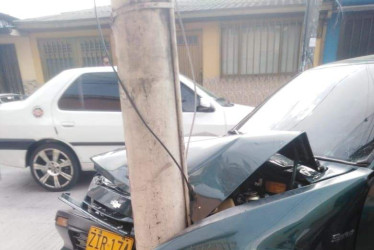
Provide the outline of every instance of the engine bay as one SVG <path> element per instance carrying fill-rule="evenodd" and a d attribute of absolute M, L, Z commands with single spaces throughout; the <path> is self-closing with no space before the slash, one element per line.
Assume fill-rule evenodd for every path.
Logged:
<path fill-rule="evenodd" d="M 292 160 L 281 154 L 278 153 L 274 155 L 267 161 L 252 175 L 245 181 L 218 207 L 214 210 L 212 214 L 219 212 L 231 207 L 240 205 L 285 192 L 293 189 L 308 185 L 316 181 L 322 174 L 322 173 L 304 165 L 299 164 L 293 160 Z"/>

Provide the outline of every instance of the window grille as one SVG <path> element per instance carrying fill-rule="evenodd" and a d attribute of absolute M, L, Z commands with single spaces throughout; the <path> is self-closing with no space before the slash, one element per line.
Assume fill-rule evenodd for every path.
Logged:
<path fill-rule="evenodd" d="M 294 20 L 288 20 L 252 21 L 244 23 L 230 24 L 226 24 L 222 26 L 221 34 L 222 44 L 222 52 L 221 59 L 222 75 L 226 76 L 249 75 L 277 74 L 284 73 L 293 73 L 297 71 L 298 64 L 301 38 L 302 20 L 296 19 Z"/>
<path fill-rule="evenodd" d="M 101 39 L 92 39 L 88 38 L 86 39 L 81 39 L 79 42 L 82 56 L 83 64 L 84 67 L 95 66 L 99 66 L 103 64 L 103 59 L 105 56 L 105 50 L 103 45 Z M 105 44 L 108 50 L 110 49 L 110 45 L 108 41 L 105 41 Z"/>
<path fill-rule="evenodd" d="M 105 56 L 105 51 L 100 39 L 96 37 L 87 37 L 85 38 L 76 38 L 42 39 L 38 40 L 38 44 L 41 58 L 44 76 L 45 80 L 48 80 L 62 71 L 70 68 L 79 67 L 99 66 L 103 65 L 103 59 Z M 105 39 L 106 45 L 110 54 L 110 46 L 109 39 Z"/>

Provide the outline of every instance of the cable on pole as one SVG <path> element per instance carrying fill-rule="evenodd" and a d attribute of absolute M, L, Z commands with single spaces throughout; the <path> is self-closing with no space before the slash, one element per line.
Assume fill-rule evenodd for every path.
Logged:
<path fill-rule="evenodd" d="M 187 51 L 187 55 L 191 72 L 191 75 L 194 86 L 194 110 L 193 117 L 191 125 L 187 144 L 186 149 L 186 158 L 188 157 L 188 153 L 192 134 L 194 128 L 197 110 L 197 88 L 196 83 L 195 74 L 193 66 L 192 59 L 190 51 L 189 44 L 188 44 L 185 30 L 182 18 L 180 12 L 178 2 L 178 0 L 175 0 L 176 6 L 175 6 L 178 18 L 179 23 L 181 30 L 184 44 L 186 47 Z"/>

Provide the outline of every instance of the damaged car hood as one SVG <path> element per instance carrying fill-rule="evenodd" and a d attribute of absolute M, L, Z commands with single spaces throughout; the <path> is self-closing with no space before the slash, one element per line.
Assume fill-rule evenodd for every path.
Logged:
<path fill-rule="evenodd" d="M 318 168 L 313 156 L 306 134 L 299 132 L 275 132 L 274 131 L 261 134 L 255 134 L 235 135 L 211 139 L 192 142 L 189 149 L 189 153 L 187 161 L 189 180 L 195 191 L 195 198 L 191 201 L 192 209 L 192 220 L 195 222 L 206 217 L 274 154 L 281 151 L 285 156 L 294 154 L 296 149 L 299 156 L 299 162 L 307 165 L 315 169 Z M 95 164 L 96 170 L 124 192 L 130 193 L 130 187 L 126 151 L 125 148 L 93 157 L 92 160 Z"/>

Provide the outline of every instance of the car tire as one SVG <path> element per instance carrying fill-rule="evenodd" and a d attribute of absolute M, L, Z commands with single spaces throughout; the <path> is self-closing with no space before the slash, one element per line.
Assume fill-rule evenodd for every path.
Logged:
<path fill-rule="evenodd" d="M 68 147 L 54 143 L 45 143 L 36 148 L 31 155 L 29 162 L 31 173 L 36 182 L 48 191 L 55 191 L 55 192 L 68 190 L 76 184 L 80 174 L 80 168 L 78 159 L 72 151 Z"/>

